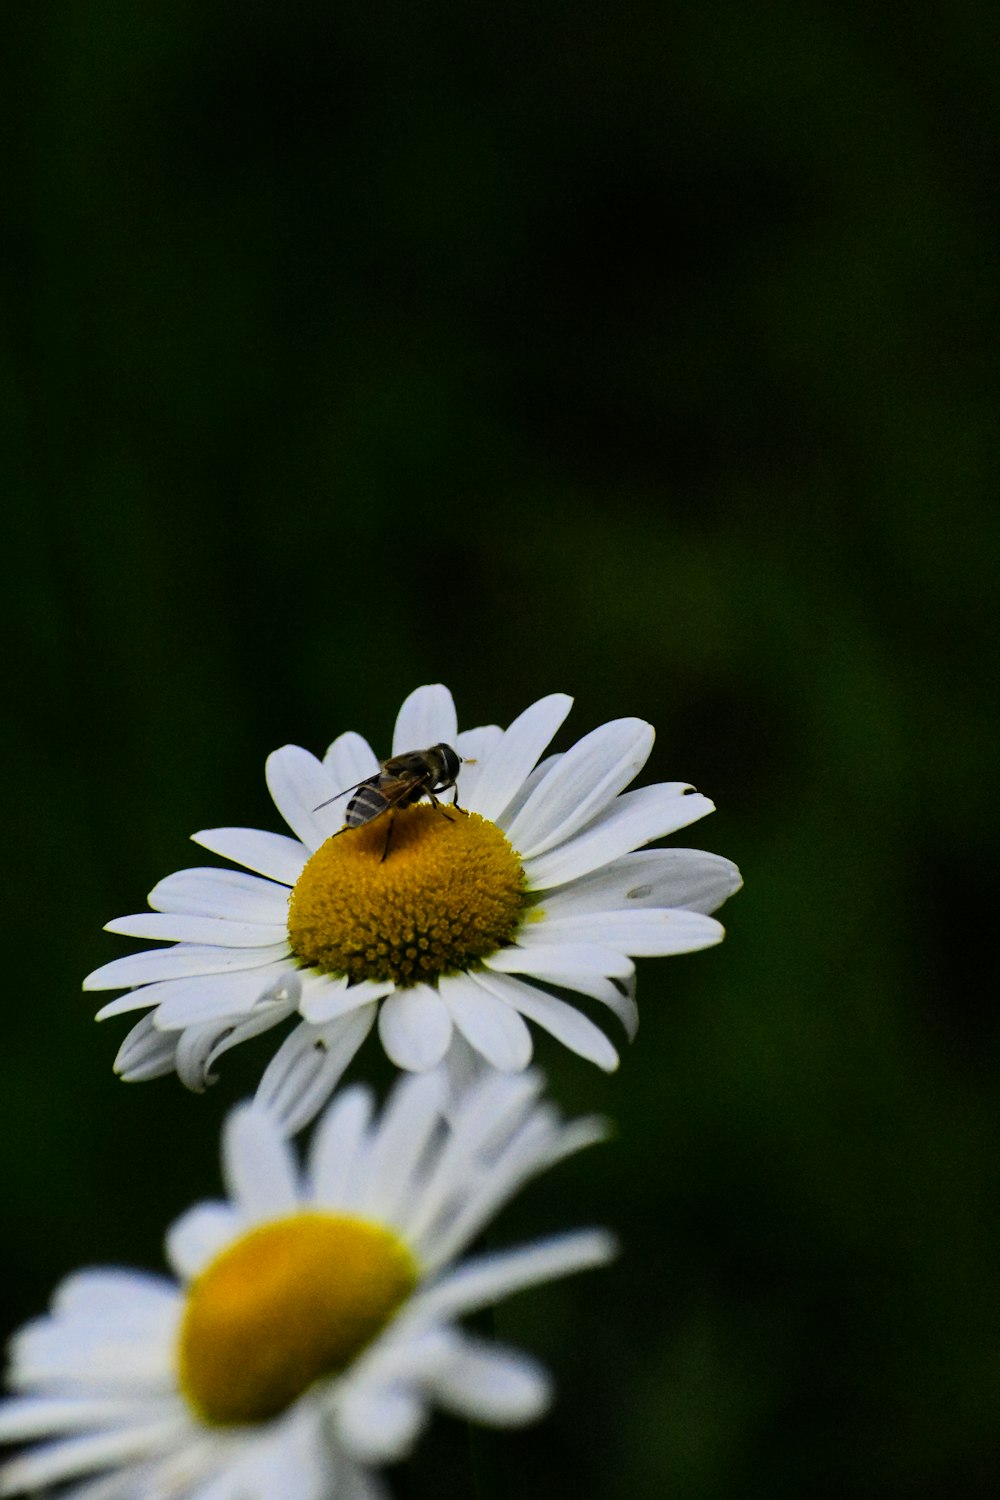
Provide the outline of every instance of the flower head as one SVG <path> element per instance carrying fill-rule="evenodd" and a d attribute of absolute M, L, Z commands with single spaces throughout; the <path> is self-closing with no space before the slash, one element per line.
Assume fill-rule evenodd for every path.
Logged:
<path fill-rule="evenodd" d="M 108 923 L 109 931 L 173 944 L 106 963 L 83 982 L 87 990 L 128 988 L 99 1012 L 99 1019 L 145 1009 L 119 1052 L 115 1069 L 129 1081 L 176 1071 L 189 1088 L 204 1088 L 221 1053 L 297 1013 L 299 1020 L 266 1068 L 258 1096 L 293 1132 L 320 1109 L 375 1022 L 390 1060 L 411 1072 L 444 1066 L 454 1083 L 486 1065 L 507 1072 L 521 1071 L 532 1059 L 530 1020 L 606 1071 L 618 1066 L 616 1048 L 578 1006 L 552 990 L 589 997 L 616 1013 L 630 1037 L 635 1032 L 634 957 L 689 952 L 719 942 L 724 930 L 710 915 L 741 883 L 737 867 L 719 856 L 689 849 L 640 849 L 713 811 L 711 802 L 681 782 L 625 790 L 649 757 L 655 731 L 641 719 L 605 723 L 563 753 L 541 758 L 572 705 L 566 695 L 554 694 L 531 705 L 503 732 L 497 725 L 460 731 L 449 690 L 440 685 L 418 688 L 404 703 L 396 721 L 392 756 L 443 744 L 462 758 L 456 789 L 460 810 L 441 800 L 389 806 L 392 790 L 369 743 L 351 731 L 334 740 L 322 762 L 298 746 L 285 746 L 267 760 L 268 788 L 293 835 L 226 827 L 194 834 L 195 841 L 245 869 L 198 868 L 167 876 L 148 896 L 152 910 Z M 345 830 L 345 794 L 363 783 L 367 820 Z"/>
<path fill-rule="evenodd" d="M 228 1200 L 197 1205 L 173 1225 L 166 1240 L 175 1280 L 108 1268 L 79 1272 L 60 1286 L 49 1314 L 24 1328 L 13 1339 L 9 1382 L 17 1394 L 0 1406 L 0 1441 L 35 1445 L 0 1467 L 0 1494 L 12 1495 L 58 1484 L 71 1500 L 368 1500 L 382 1491 L 371 1469 L 408 1453 L 434 1405 L 492 1425 L 517 1425 L 541 1414 L 550 1394 L 547 1376 L 525 1356 L 472 1337 L 455 1320 L 519 1289 L 608 1260 L 614 1244 L 604 1231 L 581 1231 L 515 1250 L 454 1261 L 523 1182 L 603 1134 L 600 1121 L 563 1122 L 537 1099 L 538 1075 L 506 1077 L 493 1073 L 462 1097 L 449 1130 L 443 1119 L 444 1079 L 435 1075 L 398 1081 L 380 1118 L 373 1121 L 371 1095 L 359 1085 L 342 1093 L 322 1117 L 303 1170 L 273 1116 L 250 1105 L 230 1114 L 223 1144 Z"/>

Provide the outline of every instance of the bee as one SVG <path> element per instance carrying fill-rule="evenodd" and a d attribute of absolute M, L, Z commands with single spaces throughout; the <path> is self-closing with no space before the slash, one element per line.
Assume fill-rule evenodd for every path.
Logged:
<path fill-rule="evenodd" d="M 384 861 L 388 853 L 396 811 L 414 804 L 425 796 L 450 820 L 450 815 L 438 800 L 438 794 L 456 787 L 455 799 L 451 805 L 458 809 L 456 779 L 463 759 L 450 745 L 439 743 L 424 750 L 406 752 L 383 761 L 376 773 L 345 789 L 318 806 L 316 811 L 343 796 L 353 793 L 346 807 L 344 832 L 371 822 L 386 813 L 390 815 L 380 863 Z"/>

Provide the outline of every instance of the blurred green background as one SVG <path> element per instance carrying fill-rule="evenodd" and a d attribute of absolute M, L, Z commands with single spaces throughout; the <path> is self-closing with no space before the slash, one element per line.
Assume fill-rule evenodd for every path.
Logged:
<path fill-rule="evenodd" d="M 162 1229 L 194 1198 L 217 1190 L 216 1124 L 257 1079 L 269 1045 L 226 1056 L 218 1088 L 197 1100 L 172 1079 L 128 1088 L 109 1070 L 125 1024 L 94 1025 L 81 976 L 130 946 L 100 931 L 172 869 L 205 861 L 185 836 L 213 824 L 279 827 L 261 778 L 265 754 L 288 740 L 319 750 L 348 726 L 387 748 L 397 703 L 418 682 L 449 682 L 464 726 L 510 718 L 556 688 L 578 699 L 561 745 L 620 713 L 650 718 L 660 733 L 645 779 L 692 780 L 720 811 L 677 840 L 722 851 L 742 864 L 747 888 L 724 912 L 730 939 L 712 953 L 640 965 L 638 1039 L 611 1080 L 541 1039 L 538 1050 L 563 1109 L 610 1112 L 618 1138 L 538 1183 L 502 1220 L 497 1240 L 584 1222 L 611 1223 L 625 1242 L 617 1268 L 509 1303 L 498 1324 L 556 1369 L 561 1399 L 545 1424 L 504 1441 L 513 1495 L 691 1500 L 995 1496 L 1000 1480 L 1000 1048 L 990 936 L 978 907 L 996 842 L 997 406 L 996 12 L 971 0 L 897 16 L 858 4 L 461 6 L 185 3 L 162 7 L 59 0 L 7 11 L 0 25 L 5 182 L 0 388 L 5 416 L 8 968 L 0 1153 L 6 1207 L 3 1331 L 42 1307 L 58 1278 L 82 1262 L 159 1264 Z M 471 1493 L 462 1431 L 441 1421 L 393 1483 L 403 1499 Z M 385 1079 L 369 1046 L 354 1069 Z"/>

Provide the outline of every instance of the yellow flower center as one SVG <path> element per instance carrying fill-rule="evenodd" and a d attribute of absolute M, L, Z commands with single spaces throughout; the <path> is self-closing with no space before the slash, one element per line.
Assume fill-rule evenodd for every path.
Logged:
<path fill-rule="evenodd" d="M 419 1269 L 410 1251 L 391 1231 L 378 1224 L 353 1218 L 305 1212 L 256 1227 L 221 1253 L 190 1285 L 180 1333 L 179 1370 L 181 1388 L 201 1421 L 216 1425 L 264 1422 L 286 1409 L 318 1378 L 342 1371 L 386 1324 L 415 1287 Z"/>
<path fill-rule="evenodd" d="M 410 985 L 466 968 L 509 941 L 519 925 L 525 906 L 525 877 L 518 857 L 497 825 L 475 814 L 444 812 L 427 804 L 387 813 L 358 828 L 347 830 L 328 839 L 307 863 L 291 895 L 288 929 L 292 950 L 305 963 L 356 982 L 365 979 Z M 386 857 L 382 859 L 390 816 L 394 819 Z"/>

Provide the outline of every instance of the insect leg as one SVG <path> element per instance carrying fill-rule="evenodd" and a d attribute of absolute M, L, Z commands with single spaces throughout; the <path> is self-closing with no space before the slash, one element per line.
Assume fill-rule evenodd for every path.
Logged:
<path fill-rule="evenodd" d="M 380 859 L 380 863 L 384 862 L 387 856 L 394 825 L 396 810 L 395 808 L 389 808 L 386 821 L 388 825 L 385 841 Z"/>
<path fill-rule="evenodd" d="M 432 792 L 428 791 L 426 795 L 428 796 L 433 806 L 444 816 L 450 821 L 454 820 L 446 810 L 444 806 Z"/>

